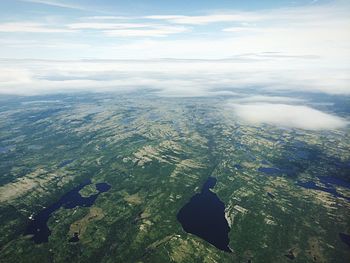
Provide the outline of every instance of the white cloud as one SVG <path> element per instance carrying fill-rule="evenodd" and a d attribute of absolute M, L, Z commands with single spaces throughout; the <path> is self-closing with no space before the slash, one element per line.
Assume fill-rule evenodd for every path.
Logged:
<path fill-rule="evenodd" d="M 236 26 L 227 28 L 226 31 L 236 31 L 236 28 L 241 29 L 253 29 L 255 26 L 258 31 L 258 29 L 267 25 L 278 25 L 282 28 L 289 26 L 302 26 L 306 24 L 308 26 L 312 25 L 317 26 L 320 22 L 325 24 L 335 22 L 333 21 L 349 20 L 347 15 L 349 11 L 349 4 L 345 1 L 336 0 L 325 4 L 315 5 L 306 5 L 294 7 L 290 7 L 278 8 L 254 11 L 247 11 L 229 10 L 225 12 L 213 12 L 202 15 L 180 15 L 176 14 L 168 15 L 153 15 L 145 16 L 144 18 L 153 20 L 166 21 L 173 24 L 206 25 L 216 23 L 234 24 Z"/>
<path fill-rule="evenodd" d="M 247 53 L 279 52 L 284 55 L 291 56 L 317 57 L 323 60 L 313 66 L 319 68 L 327 66 L 336 67 L 350 67 L 350 18 L 349 14 L 350 10 L 349 4 L 343 2 L 336 1 L 325 4 L 266 10 L 261 10 L 253 12 L 234 12 L 222 14 L 211 14 L 199 16 L 163 15 L 148 16 L 147 18 L 177 24 L 186 24 L 195 26 L 193 32 L 199 34 L 190 39 L 166 40 L 152 43 L 148 43 L 148 48 L 158 50 L 157 54 L 167 53 L 163 57 L 204 58 L 221 58 L 237 56 Z M 133 43 L 131 49 L 138 45 L 143 46 L 145 42 Z M 199 33 L 195 30 L 201 25 L 205 25 Z M 212 29 L 220 31 L 221 26 L 221 34 L 213 34 Z M 210 23 L 221 23 L 212 27 Z M 283 67 L 288 66 L 284 62 Z"/>
<path fill-rule="evenodd" d="M 96 20 L 128 20 L 132 19 L 131 17 L 123 16 L 90 16 L 86 17 L 82 17 L 81 19 Z"/>
<path fill-rule="evenodd" d="M 71 21 L 59 21 L 61 26 L 59 28 L 44 24 L 28 25 L 2 25 L 3 31 L 28 32 L 67 32 L 67 30 L 76 30 L 77 37 L 65 39 L 72 42 L 84 42 L 89 48 L 81 49 L 77 48 L 68 53 L 56 52 L 53 48 L 47 49 L 38 48 L 35 55 L 41 58 L 52 58 L 57 54 L 67 59 L 85 57 L 90 54 L 100 58 L 144 59 L 163 58 L 186 58 L 217 59 L 238 57 L 250 53 L 260 54 L 272 52 L 278 52 L 286 57 L 276 56 L 258 56 L 253 59 L 281 60 L 297 56 L 305 58 L 317 57 L 320 61 L 311 66 L 309 62 L 305 67 L 323 68 L 327 67 L 350 68 L 350 61 L 350 5 L 345 2 L 333 1 L 326 4 L 310 5 L 278 9 L 262 10 L 247 12 L 234 10 L 223 13 L 212 12 L 207 14 L 195 16 L 173 15 L 129 16 L 101 16 L 81 17 Z M 18 48 L 8 48 L 0 50 L 0 57 L 19 57 Z M 288 62 L 281 61 L 280 66 L 285 67 L 289 66 Z M 304 60 L 297 65 L 290 66 L 304 67 Z M 114 39 L 102 39 L 107 36 L 118 36 Z M 93 34 L 86 34 L 85 30 L 94 30 Z M 35 53 L 31 50 L 27 50 L 28 55 Z M 57 33 L 56 38 L 65 38 Z M 190 31 L 192 34 L 182 34 Z M 210 23 L 219 23 L 214 26 Z M 116 23 L 104 23 L 108 21 Z M 113 53 L 107 51 L 113 49 Z M 186 27 L 191 24 L 191 28 Z"/>
<path fill-rule="evenodd" d="M 283 69 L 279 63 L 271 62 L 250 61 L 249 63 L 232 60 L 174 60 L 170 59 L 146 60 L 71 60 L 67 61 L 43 60 L 30 60 L 0 60 L 0 80 L 0 93 L 30 94 L 40 92 L 52 93 L 61 90 L 72 90 L 76 89 L 97 90 L 104 86 L 111 90 L 127 89 L 131 87 L 157 89 L 157 93 L 162 96 L 197 96 L 232 95 L 240 89 L 253 87 L 261 93 L 267 92 L 272 93 L 279 91 L 286 92 L 290 91 L 315 92 L 350 95 L 349 80 L 346 76 L 347 72 L 338 69 L 322 71 L 318 70 L 301 68 L 297 70 Z M 236 102 L 278 102 L 282 103 L 297 102 L 302 100 L 277 96 L 268 98 L 259 96 L 241 99 Z M 107 52 L 114 53 L 113 48 L 109 48 Z M 293 64 L 293 60 L 289 60 L 289 64 Z M 11 74 L 7 73 L 11 68 Z M 12 76 L 11 82 L 8 76 Z M 95 89 L 92 84 L 96 85 Z"/>
<path fill-rule="evenodd" d="M 243 12 L 237 12 L 233 14 L 213 14 L 198 16 L 194 16 L 172 15 L 158 15 L 146 16 L 145 18 L 149 19 L 160 20 L 165 20 L 171 23 L 180 24 L 199 25 L 203 25 L 211 23 L 228 22 L 238 22 L 236 21 L 243 22 L 241 21 L 248 22 L 256 21 L 262 18 L 260 16 L 253 13 Z"/>
<path fill-rule="evenodd" d="M 140 23 L 93 23 L 89 22 L 75 23 L 64 25 L 61 27 L 53 27 L 50 25 L 42 23 L 30 22 L 12 22 L 8 23 L 0 23 L 0 32 L 9 33 L 19 33 L 17 32 L 26 33 L 76 33 L 83 30 L 96 30 L 108 36 L 133 37 L 164 37 L 173 34 L 177 34 L 190 31 L 190 29 L 182 26 L 167 26 L 154 24 Z M 73 43 L 71 46 L 78 45 Z"/>
<path fill-rule="evenodd" d="M 18 34 L 2 34 L 0 57 L 31 58 L 40 58 L 67 59 L 66 62 L 50 60 L 24 63 L 17 61 L 0 61 L 1 68 L 6 69 L 18 70 L 20 79 L 1 81 L 7 76 L 0 76 L 0 93 L 22 92 L 29 93 L 35 89 L 49 92 L 67 88 L 74 89 L 72 82 L 82 89 L 87 82 L 94 85 L 118 89 L 125 87 L 148 86 L 154 85 L 161 96 L 210 96 L 216 94 L 233 94 L 238 88 L 255 87 L 261 91 L 295 91 L 350 95 L 350 18 L 348 14 L 349 4 L 329 4 L 246 12 L 236 11 L 224 14 L 213 13 L 199 16 L 184 16 L 180 15 L 139 17 L 111 16 L 82 17 L 66 23 L 62 22 L 59 27 L 49 19 L 49 24 L 32 22 L 4 23 L 0 24 L 0 32 L 17 32 L 58 33 L 44 39 L 33 34 L 17 36 Z M 111 79 L 95 78 L 104 74 L 107 70 L 116 76 L 123 76 L 123 79 Z M 63 81 L 56 81 L 47 77 L 54 75 L 63 76 Z M 250 102 L 273 102 L 256 98 L 250 98 Z M 76 32 L 73 38 L 59 33 L 65 32 Z M 26 72 L 26 86 L 21 82 L 22 72 Z M 277 98 L 275 102 L 288 103 L 287 99 Z M 91 61 L 81 61 L 80 58 L 91 58 Z M 221 23 L 212 28 L 209 23 Z M 93 60 L 97 59 L 119 59 L 105 61 Z"/>
<path fill-rule="evenodd" d="M 235 99 L 235 103 L 246 103 L 259 102 L 278 103 L 287 103 L 298 102 L 302 102 L 305 100 L 301 98 L 295 98 L 279 96 L 269 96 L 259 95 L 256 95 L 252 96 Z"/>
<path fill-rule="evenodd" d="M 94 23 L 88 22 L 82 22 L 80 23 L 73 23 L 68 25 L 69 28 L 74 29 L 80 29 L 105 30 L 117 29 L 134 28 L 140 28 L 149 27 L 150 25 L 143 23 L 101 23 L 92 22 Z"/>
<path fill-rule="evenodd" d="M 337 116 L 320 111 L 307 106 L 282 104 L 260 103 L 252 103 L 250 104 L 231 104 L 235 113 L 242 121 L 255 125 L 266 124 L 292 128 L 311 130 L 332 130 L 346 127 L 348 123 L 346 120 Z"/>
<path fill-rule="evenodd" d="M 83 10 L 85 10 L 85 8 L 81 6 L 67 3 L 61 1 L 47 0 L 21 0 L 19 1 L 25 2 L 39 4 L 47 5 L 56 7 L 72 9 Z"/>
<path fill-rule="evenodd" d="M 260 29 L 252 27 L 248 27 L 236 26 L 237 27 L 233 27 L 225 28 L 221 31 L 226 32 L 251 32 L 255 33 L 260 31 L 258 30 Z"/>
<path fill-rule="evenodd" d="M 164 37 L 172 34 L 176 34 L 186 32 L 190 30 L 184 27 L 164 26 L 157 26 L 152 28 L 146 29 L 127 29 L 109 30 L 105 30 L 103 31 L 105 35 L 112 36 L 133 37 Z"/>
<path fill-rule="evenodd" d="M 12 22 L 8 23 L 1 23 L 0 26 L 0 32 L 12 33 L 19 32 L 40 33 L 65 33 L 69 32 L 69 33 L 74 32 L 76 31 L 66 28 L 52 27 L 42 23 L 28 22 Z"/>
<path fill-rule="evenodd" d="M 168 26 L 156 24 L 144 23 L 123 23 L 89 22 L 82 22 L 78 23 L 69 24 L 67 27 L 76 30 L 100 30 L 104 34 L 108 36 L 131 37 L 163 37 L 172 34 L 176 34 L 186 32 L 190 30 L 183 26 Z"/>

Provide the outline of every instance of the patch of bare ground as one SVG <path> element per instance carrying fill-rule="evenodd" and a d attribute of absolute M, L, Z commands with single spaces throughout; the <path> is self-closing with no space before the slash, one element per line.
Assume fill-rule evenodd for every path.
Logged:
<path fill-rule="evenodd" d="M 97 207 L 91 207 L 88 214 L 84 217 L 77 221 L 71 224 L 69 232 L 69 236 L 73 236 L 76 232 L 81 240 L 84 241 L 83 236 L 83 235 L 87 228 L 90 222 L 102 219 L 104 216 L 103 210 L 101 208 Z"/>
<path fill-rule="evenodd" d="M 326 262 L 326 260 L 323 254 L 322 248 L 320 242 L 316 237 L 311 237 L 313 238 L 309 238 L 308 243 L 308 248 L 310 248 L 306 251 L 309 258 L 310 257 L 313 261 L 314 262 L 318 262 L 322 263 Z"/>

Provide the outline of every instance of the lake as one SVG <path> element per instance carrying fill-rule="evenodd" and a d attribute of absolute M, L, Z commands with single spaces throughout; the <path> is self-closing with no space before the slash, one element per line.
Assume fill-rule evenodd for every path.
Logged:
<path fill-rule="evenodd" d="M 33 235 L 32 240 L 38 244 L 48 242 L 48 237 L 52 234 L 48 227 L 47 223 L 52 214 L 57 210 L 62 207 L 66 209 L 70 209 L 74 208 L 78 206 L 83 207 L 88 207 L 92 206 L 97 198 L 100 194 L 109 190 L 111 186 L 106 183 L 99 183 L 95 185 L 98 193 L 92 195 L 88 197 L 82 197 L 79 192 L 83 188 L 88 185 L 91 184 L 91 180 L 85 180 L 85 181 L 62 196 L 59 200 L 48 207 L 43 209 L 36 215 L 33 218 L 27 227 L 24 235 Z"/>
<path fill-rule="evenodd" d="M 322 184 L 325 186 L 321 186 L 317 185 L 314 181 L 305 181 L 307 182 L 297 181 L 296 183 L 297 185 L 307 189 L 317 190 L 329 193 L 338 198 L 343 198 L 347 200 L 348 201 L 350 201 L 350 198 L 343 195 L 337 192 L 337 190 L 334 186 L 334 185 L 341 186 L 348 188 L 349 188 L 349 183 L 338 178 L 334 178 L 329 176 L 321 176 L 317 177 Z"/>
<path fill-rule="evenodd" d="M 203 186 L 201 192 L 194 195 L 187 204 L 184 205 L 177 214 L 177 218 L 186 232 L 193 234 L 203 239 L 221 250 L 228 252 L 232 252 L 229 246 L 229 239 L 228 235 L 230 228 L 225 217 L 225 204 L 219 199 L 217 195 L 210 190 L 216 185 L 216 178 L 209 177 Z"/>

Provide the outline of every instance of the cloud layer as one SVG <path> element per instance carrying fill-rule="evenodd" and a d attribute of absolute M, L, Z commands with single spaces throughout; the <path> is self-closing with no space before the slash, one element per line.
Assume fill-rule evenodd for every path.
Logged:
<path fill-rule="evenodd" d="M 162 96 L 209 96 L 221 93 L 233 93 L 254 87 L 257 91 L 264 92 L 289 91 L 296 92 L 300 91 L 307 92 L 350 95 L 349 78 L 344 70 L 315 70 L 311 68 L 293 69 L 294 63 L 298 63 L 299 58 L 289 58 L 283 59 L 284 63 L 288 62 L 291 68 L 282 68 L 279 61 L 271 60 L 258 61 L 242 57 L 230 60 L 173 60 L 169 59 L 151 60 L 72 60 L 68 61 L 46 60 L 0 60 L 0 94 L 20 94 L 29 95 L 33 94 L 78 91 L 110 91 L 144 89 L 150 89 Z M 253 97 L 242 100 L 259 101 L 265 98 Z M 270 98 L 283 102 L 287 102 L 282 98 Z"/>
<path fill-rule="evenodd" d="M 253 88 L 263 92 L 287 91 L 350 95 L 350 15 L 350 3 L 341 0 L 307 3 L 295 6 L 291 4 L 275 5 L 266 10 L 254 9 L 243 11 L 235 9 L 218 10 L 212 7 L 205 10 L 170 13 L 151 8 L 141 12 L 130 11 L 112 12 L 100 12 L 89 5 L 90 1 L 54 0 L 23 0 L 14 2 L 18 4 L 18 15 L 8 15 L 4 12 L 0 19 L 0 59 L 0 73 L 0 94 L 35 94 L 77 91 L 107 91 L 145 89 L 151 90 L 161 96 L 201 96 L 224 95 L 231 96 L 241 90 Z M 97 7 L 106 8 L 107 6 L 118 9 L 119 4 L 107 1 L 110 5 L 103 1 Z M 256 102 L 260 98 L 249 98 L 250 102 Z M 282 104 L 289 102 L 278 98 Z M 40 11 L 44 15 L 33 15 Z"/>
<path fill-rule="evenodd" d="M 345 119 L 317 110 L 307 106 L 269 103 L 253 103 L 251 104 L 232 104 L 235 114 L 243 121 L 253 125 L 268 124 L 283 127 L 311 130 L 332 130 L 346 127 L 348 123 Z"/>

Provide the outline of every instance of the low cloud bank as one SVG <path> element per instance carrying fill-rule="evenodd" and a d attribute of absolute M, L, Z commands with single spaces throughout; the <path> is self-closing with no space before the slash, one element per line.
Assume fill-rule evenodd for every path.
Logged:
<path fill-rule="evenodd" d="M 251 103 L 249 104 L 231 104 L 237 117 L 250 124 L 258 125 L 261 124 L 267 124 L 291 128 L 295 128 L 309 130 L 330 130 L 344 128 L 349 123 L 343 118 L 320 111 L 307 106 L 270 103 Z"/>
<path fill-rule="evenodd" d="M 302 102 L 306 100 L 299 98 L 295 98 L 279 96 L 270 96 L 258 95 L 254 95 L 256 96 L 252 96 L 240 98 L 233 100 L 237 103 L 253 103 L 264 102 L 279 103 L 283 103 Z"/>
<path fill-rule="evenodd" d="M 263 92 L 287 91 L 298 92 L 308 92 L 350 95 L 349 78 L 346 74 L 345 69 L 325 69 L 303 68 L 295 69 L 281 67 L 280 63 L 266 61 L 262 62 L 246 61 L 241 59 L 225 60 L 179 60 L 166 59 L 162 60 L 79 60 L 65 61 L 43 60 L 0 60 L 0 94 L 15 94 L 26 95 L 45 94 L 61 92 L 90 91 L 126 91 L 142 89 L 150 89 L 161 96 L 177 97 L 231 95 L 246 87 L 253 87 Z M 258 97 L 248 98 L 252 102 L 267 99 Z M 287 103 L 284 98 L 280 97 L 271 99 Z"/>

